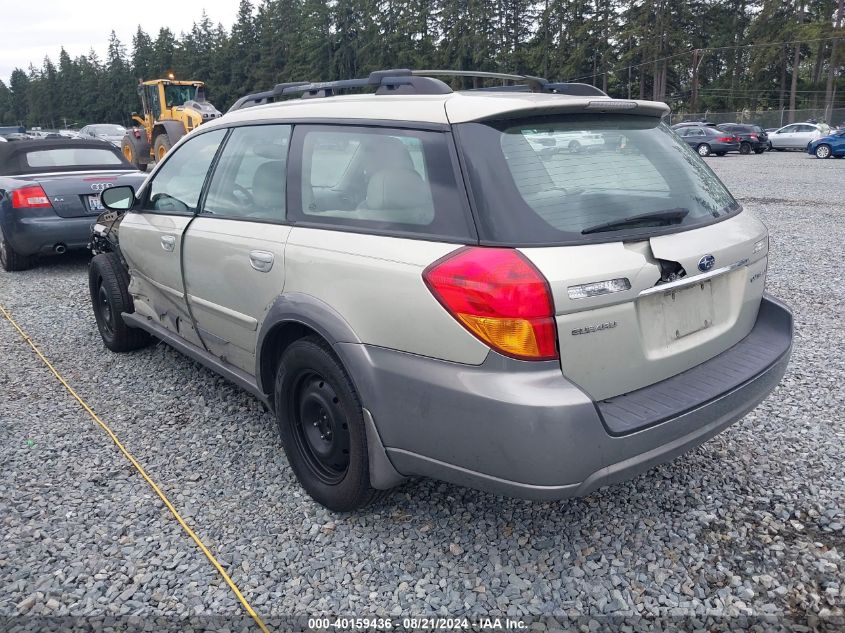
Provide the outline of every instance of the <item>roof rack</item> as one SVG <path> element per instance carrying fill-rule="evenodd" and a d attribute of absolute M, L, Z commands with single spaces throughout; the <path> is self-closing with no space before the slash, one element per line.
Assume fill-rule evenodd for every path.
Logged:
<path fill-rule="evenodd" d="M 304 99 L 329 97 L 349 89 L 375 88 L 375 95 L 398 94 L 448 94 L 453 92 L 448 85 L 435 77 L 446 76 L 491 79 L 520 83 L 484 88 L 478 88 L 473 90 L 489 91 L 539 92 L 565 94 L 576 96 L 609 96 L 593 85 L 578 83 L 557 83 L 535 76 L 494 72 L 439 69 L 421 70 L 399 69 L 373 71 L 368 77 L 324 82 L 293 82 L 277 84 L 272 90 L 250 94 L 240 98 L 230 107 L 229 112 L 256 105 L 269 103 L 277 99 L 299 95 Z"/>

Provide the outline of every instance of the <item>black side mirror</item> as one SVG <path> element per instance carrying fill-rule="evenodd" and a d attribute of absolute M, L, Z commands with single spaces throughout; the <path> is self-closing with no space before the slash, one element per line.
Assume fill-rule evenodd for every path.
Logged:
<path fill-rule="evenodd" d="M 125 211 L 131 208 L 134 201 L 134 188 L 129 185 L 123 185 L 109 188 L 104 190 L 101 195 L 101 201 L 104 207 L 113 211 Z"/>

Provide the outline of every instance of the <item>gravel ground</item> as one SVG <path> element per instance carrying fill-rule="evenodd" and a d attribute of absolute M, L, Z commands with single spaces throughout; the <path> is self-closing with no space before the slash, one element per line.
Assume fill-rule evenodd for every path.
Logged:
<path fill-rule="evenodd" d="M 412 482 L 368 512 L 337 516 L 312 503 L 299 488 L 280 449 L 273 421 L 253 398 L 162 344 L 129 355 L 116 355 L 105 350 L 96 331 L 87 296 L 85 256 L 50 259 L 34 270 L 11 275 L 0 272 L 0 300 L 70 382 L 122 439 L 225 565 L 257 611 L 270 619 L 292 614 L 578 616 L 587 630 L 608 624 L 607 616 L 663 615 L 710 614 L 738 629 L 753 622 L 734 616 L 787 616 L 830 628 L 845 607 L 845 439 L 842 245 L 845 241 L 845 160 L 819 161 L 797 153 L 707 159 L 736 195 L 765 220 L 772 232 L 768 290 L 793 306 L 797 322 L 793 358 L 782 385 L 746 418 L 697 450 L 628 482 L 598 491 L 586 498 L 550 504 L 513 500 L 430 481 Z M 241 608 L 213 569 L 104 434 L 71 399 L 5 320 L 0 323 L 0 616 L 41 615 L 242 616 Z"/>

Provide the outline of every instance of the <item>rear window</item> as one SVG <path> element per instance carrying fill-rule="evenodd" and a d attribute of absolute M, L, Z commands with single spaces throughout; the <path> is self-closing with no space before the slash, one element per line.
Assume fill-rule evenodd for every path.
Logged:
<path fill-rule="evenodd" d="M 576 115 L 560 115 L 526 120 L 464 124 L 459 127 L 459 136 L 476 206 L 480 237 L 485 242 L 518 246 L 566 244 L 633 239 L 705 225 L 737 212 L 741 208 L 703 160 L 663 123 L 653 117 Z"/>
<path fill-rule="evenodd" d="M 25 155 L 26 164 L 30 167 L 59 167 L 104 166 L 119 166 L 124 163 L 120 156 L 106 148 L 76 147 L 59 148 L 28 151 Z"/>

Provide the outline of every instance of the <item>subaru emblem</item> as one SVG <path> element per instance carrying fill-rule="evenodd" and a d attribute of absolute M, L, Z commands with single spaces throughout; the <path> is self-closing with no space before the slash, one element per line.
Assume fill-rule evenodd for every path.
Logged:
<path fill-rule="evenodd" d="M 706 254 L 699 260 L 698 265 L 699 270 L 703 272 L 707 272 L 713 268 L 715 264 L 715 257 L 711 254 Z"/>

